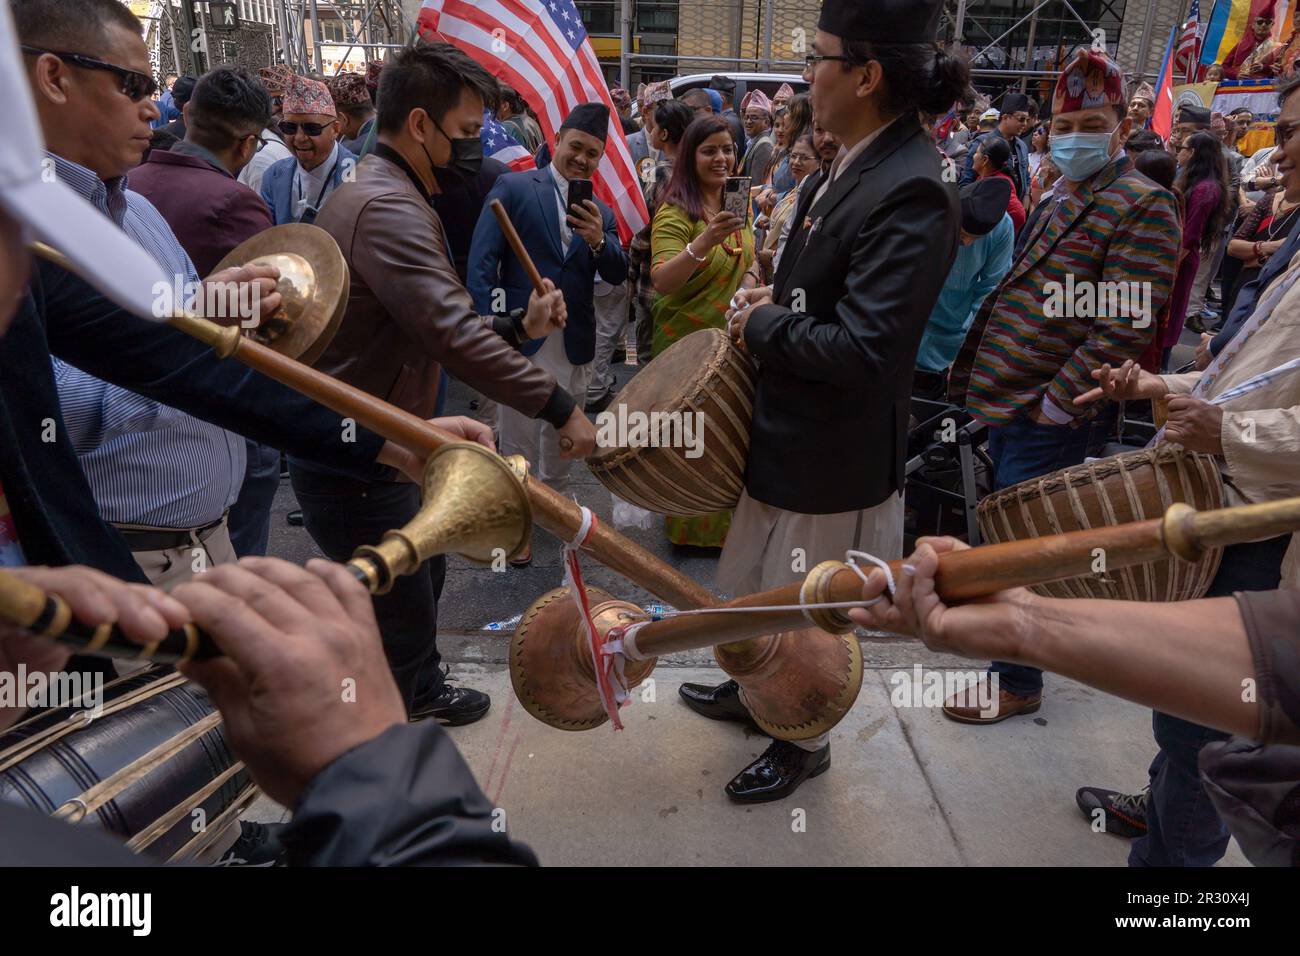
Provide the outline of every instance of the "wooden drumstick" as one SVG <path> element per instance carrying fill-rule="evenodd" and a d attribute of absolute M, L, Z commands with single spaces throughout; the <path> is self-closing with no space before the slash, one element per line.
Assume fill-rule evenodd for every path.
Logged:
<path fill-rule="evenodd" d="M 547 291 L 542 276 L 531 258 L 501 201 L 495 198 L 490 205 L 502 231 L 517 258 L 525 269 L 538 295 L 545 295 Z M 563 452 L 571 451 L 574 446 L 573 439 L 567 436 L 560 436 L 559 446 Z"/>
<path fill-rule="evenodd" d="M 490 205 L 500 227 L 517 258 L 525 269 L 538 295 L 545 295 L 546 291 L 543 279 L 525 247 L 509 216 L 500 200 L 494 199 Z"/>

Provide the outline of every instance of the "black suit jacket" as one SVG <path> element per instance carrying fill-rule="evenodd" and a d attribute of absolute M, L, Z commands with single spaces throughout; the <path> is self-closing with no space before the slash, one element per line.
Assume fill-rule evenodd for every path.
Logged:
<path fill-rule="evenodd" d="M 217 359 L 203 344 L 165 325 L 147 322 L 123 312 L 76 277 L 43 261 L 35 270 L 30 289 L 7 335 L 0 339 L 0 477 L 25 557 L 30 564 L 91 566 L 124 580 L 146 581 L 120 534 L 102 520 L 64 425 L 49 355 L 53 354 L 88 373 L 184 411 L 252 439 L 360 477 L 375 477 L 388 471 L 373 463 L 384 440 L 358 427 L 355 442 L 342 442 L 341 416 L 234 361 Z M 44 441 L 47 422 L 53 425 L 55 441 Z"/>
<path fill-rule="evenodd" d="M 819 181 L 809 184 L 795 214 L 795 226 L 775 277 L 775 303 L 755 309 L 746 324 L 745 341 L 760 365 L 747 474 L 748 493 L 758 501 L 804 514 L 832 514 L 874 507 L 903 487 L 912 376 L 920 339 L 957 251 L 960 210 L 955 187 L 942 181 L 940 157 L 913 115 L 898 118 L 845 170 L 814 206 Z"/>

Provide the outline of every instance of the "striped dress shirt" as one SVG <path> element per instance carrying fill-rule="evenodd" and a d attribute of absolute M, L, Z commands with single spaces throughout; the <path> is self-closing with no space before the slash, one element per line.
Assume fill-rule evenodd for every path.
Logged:
<path fill-rule="evenodd" d="M 181 529 L 199 528 L 219 520 L 238 497 L 245 470 L 245 439 L 170 407 L 102 381 L 55 358 L 54 369 L 62 410 L 71 440 L 103 516 L 110 523 Z M 125 176 L 104 183 L 92 170 L 53 155 L 58 177 L 106 215 L 183 284 L 199 281 L 192 263 L 165 220 L 143 196 L 128 190 Z"/>

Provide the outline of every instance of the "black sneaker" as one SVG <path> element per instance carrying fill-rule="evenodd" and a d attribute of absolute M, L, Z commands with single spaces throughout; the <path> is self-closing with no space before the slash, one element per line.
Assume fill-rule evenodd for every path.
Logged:
<path fill-rule="evenodd" d="M 234 867 L 273 867 L 283 862 L 285 850 L 279 838 L 280 833 L 287 824 L 263 824 L 245 820 L 240 820 L 240 837 L 213 866 Z"/>
<path fill-rule="evenodd" d="M 431 718 L 438 720 L 443 726 L 461 726 L 473 723 L 485 716 L 490 708 L 490 698 L 487 694 L 468 688 L 456 686 L 445 680 L 438 696 L 416 701 L 411 708 L 410 721 L 415 722 Z"/>
<path fill-rule="evenodd" d="M 1136 794 L 1124 794 L 1114 790 L 1086 787 L 1076 791 L 1076 802 L 1090 824 L 1095 822 L 1098 809 L 1103 812 L 1105 832 L 1127 838 L 1143 837 L 1148 831 L 1146 819 L 1149 796 L 1149 787 Z"/>

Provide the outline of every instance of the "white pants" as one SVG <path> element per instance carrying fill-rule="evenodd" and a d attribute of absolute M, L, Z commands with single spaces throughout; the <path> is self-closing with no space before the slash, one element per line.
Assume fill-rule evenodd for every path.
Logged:
<path fill-rule="evenodd" d="M 594 370 L 589 386 L 592 398 L 597 398 L 609 387 L 614 384 L 614 376 L 611 371 L 612 356 L 623 339 L 628 323 L 629 284 L 625 282 L 616 286 L 606 286 L 608 294 L 594 296 L 594 304 L 596 320 L 596 352 L 594 362 Z"/>
<path fill-rule="evenodd" d="M 754 500 L 745 491 L 738 504 L 715 577 L 717 586 L 737 596 L 778 587 L 803 579 L 805 572 L 793 568 L 810 569 L 827 560 L 844 560 L 847 550 L 859 550 L 888 561 L 902 557 L 904 516 L 903 499 L 898 493 L 873 508 L 839 514 L 807 515 L 788 511 Z M 818 751 L 829 742 L 829 733 L 793 743 L 806 751 Z"/>
<path fill-rule="evenodd" d="M 507 456 L 518 454 L 527 458 L 534 476 L 560 493 L 567 493 L 570 469 L 573 462 L 561 457 L 558 434 L 551 425 L 540 419 L 531 419 L 512 408 L 500 404 L 498 421 L 500 454 Z M 565 352 L 562 332 L 556 332 L 548 336 L 539 351 L 529 358 L 535 365 L 552 374 L 562 388 L 569 392 L 581 408 L 593 367 L 592 363 L 576 366 L 570 363 Z"/>

